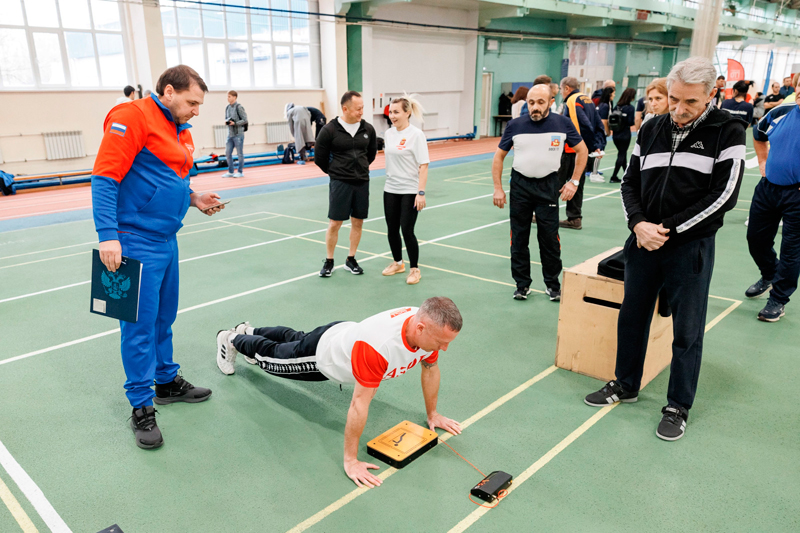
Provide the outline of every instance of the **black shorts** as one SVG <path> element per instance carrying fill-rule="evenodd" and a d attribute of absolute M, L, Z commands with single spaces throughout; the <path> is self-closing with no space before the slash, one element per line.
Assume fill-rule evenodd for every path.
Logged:
<path fill-rule="evenodd" d="M 368 218 L 369 198 L 369 181 L 365 180 L 355 180 L 347 181 L 331 179 L 329 190 L 329 204 L 328 219 L 336 221 L 345 221 L 351 218 L 364 219 Z"/>

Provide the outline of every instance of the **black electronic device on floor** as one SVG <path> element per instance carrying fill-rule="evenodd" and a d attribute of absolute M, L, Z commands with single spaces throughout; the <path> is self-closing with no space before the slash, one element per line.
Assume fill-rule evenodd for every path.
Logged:
<path fill-rule="evenodd" d="M 492 502 L 498 499 L 500 492 L 507 489 L 511 484 L 513 477 L 509 474 L 502 471 L 493 471 L 474 487 L 470 491 L 472 495 L 477 497 L 487 502 Z"/>

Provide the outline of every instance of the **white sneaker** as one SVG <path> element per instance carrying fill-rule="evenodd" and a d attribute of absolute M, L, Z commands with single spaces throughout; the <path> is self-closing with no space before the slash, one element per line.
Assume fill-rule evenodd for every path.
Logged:
<path fill-rule="evenodd" d="M 243 173 L 237 172 L 236 171 L 233 175 L 234 178 L 242 178 L 244 177 Z"/>
<path fill-rule="evenodd" d="M 234 177 L 234 174 L 229 171 L 222 175 L 223 178 L 230 178 Z"/>
<path fill-rule="evenodd" d="M 237 351 L 231 342 L 231 338 L 235 332 L 231 330 L 222 330 L 218 332 L 216 339 L 217 343 L 217 365 L 222 372 L 227 375 L 232 375 L 235 371 L 234 365 L 236 359 Z"/>
<path fill-rule="evenodd" d="M 234 330 L 237 335 L 253 335 L 253 329 L 249 322 L 245 321 L 237 325 Z M 255 365 L 257 364 L 257 360 L 244 354 L 242 354 L 245 360 L 248 364 Z"/>

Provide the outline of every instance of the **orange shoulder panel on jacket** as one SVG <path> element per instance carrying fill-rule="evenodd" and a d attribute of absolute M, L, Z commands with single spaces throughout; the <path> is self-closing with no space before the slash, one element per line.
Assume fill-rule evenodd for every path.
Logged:
<path fill-rule="evenodd" d="M 104 122 L 104 135 L 96 157 L 92 173 L 93 175 L 106 177 L 121 182 L 133 163 L 134 159 L 144 146 L 148 135 L 145 115 L 136 103 L 128 103 L 117 106 L 110 111 Z"/>

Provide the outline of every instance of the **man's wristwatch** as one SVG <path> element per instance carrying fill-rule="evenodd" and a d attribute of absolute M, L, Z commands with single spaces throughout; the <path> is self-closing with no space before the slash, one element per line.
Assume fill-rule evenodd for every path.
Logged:
<path fill-rule="evenodd" d="M 418 195 L 421 196 L 425 196 L 425 192 L 424 190 L 420 190 L 419 192 L 418 190 Z"/>
<path fill-rule="evenodd" d="M 579 187 L 580 183 L 580 181 L 579 180 L 571 179 L 568 181 L 574 185 L 574 186 Z"/>

